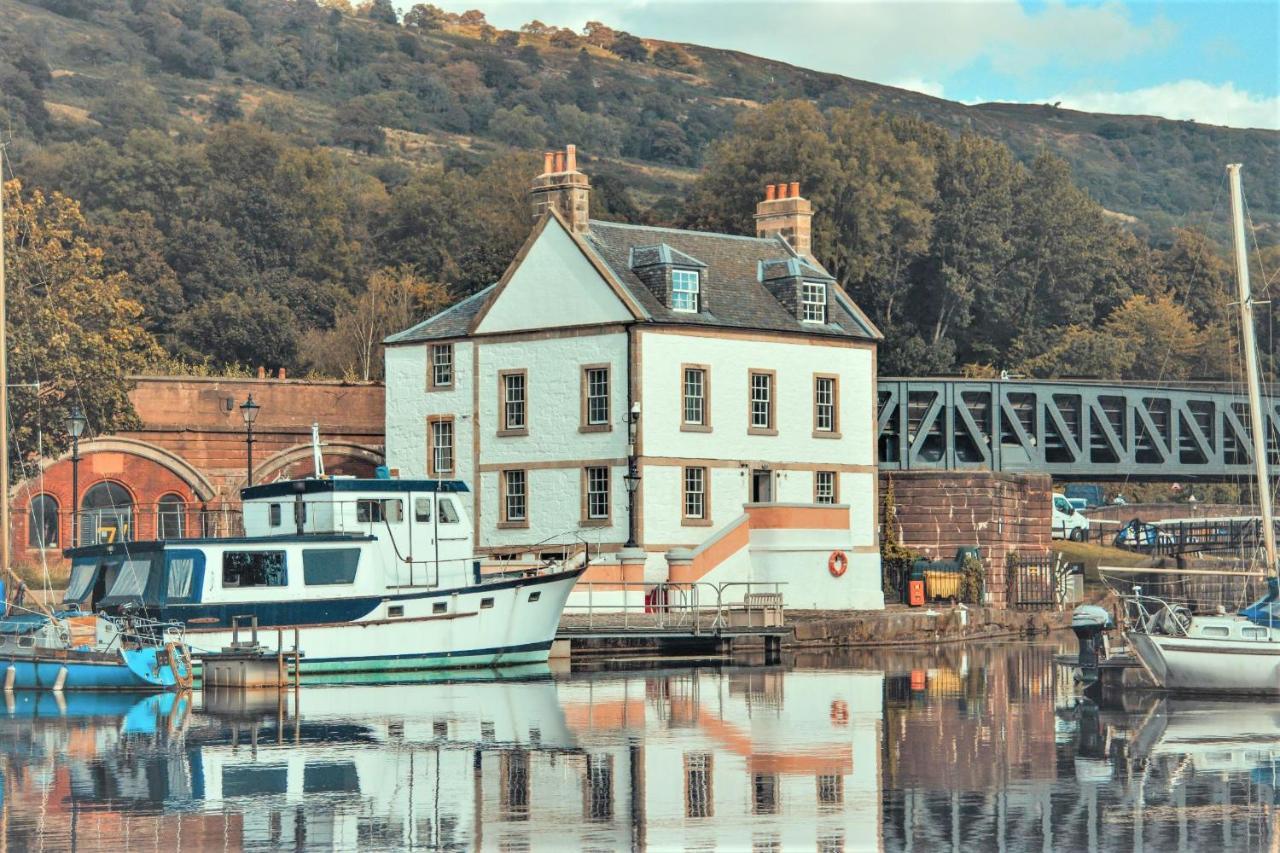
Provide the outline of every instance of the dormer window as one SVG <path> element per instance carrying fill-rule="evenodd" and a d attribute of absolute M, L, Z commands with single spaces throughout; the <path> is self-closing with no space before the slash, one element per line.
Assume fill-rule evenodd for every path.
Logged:
<path fill-rule="evenodd" d="M 801 288 L 801 321 L 808 323 L 826 323 L 827 288 L 825 283 L 805 280 Z"/>
<path fill-rule="evenodd" d="M 672 288 L 671 295 L 671 309 L 678 312 L 695 313 L 699 312 L 700 290 L 700 273 L 695 270 L 674 269 L 671 273 Z"/>

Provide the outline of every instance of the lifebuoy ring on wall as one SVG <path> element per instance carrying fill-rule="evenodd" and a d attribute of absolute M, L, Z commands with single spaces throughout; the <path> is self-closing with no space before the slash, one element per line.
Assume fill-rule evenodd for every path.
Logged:
<path fill-rule="evenodd" d="M 837 550 L 832 552 L 828 561 L 828 570 L 833 577 L 840 577 L 846 572 L 848 565 L 848 559 L 845 553 Z"/>

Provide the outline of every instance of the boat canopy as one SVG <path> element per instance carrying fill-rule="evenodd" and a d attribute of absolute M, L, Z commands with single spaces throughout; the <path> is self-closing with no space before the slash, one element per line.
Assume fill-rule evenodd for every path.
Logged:
<path fill-rule="evenodd" d="M 15 613 L 0 619 L 0 635 L 29 635 L 43 628 L 49 621 L 49 617 L 42 614 L 32 613 Z"/>
<path fill-rule="evenodd" d="M 203 582 L 206 554 L 195 548 L 161 549 L 134 550 L 121 554 L 82 555 L 75 558 L 63 603 L 78 605 L 96 591 L 94 606 L 115 607 L 127 604 L 147 606 L 160 606 L 172 602 L 190 602 L 197 596 Z"/>

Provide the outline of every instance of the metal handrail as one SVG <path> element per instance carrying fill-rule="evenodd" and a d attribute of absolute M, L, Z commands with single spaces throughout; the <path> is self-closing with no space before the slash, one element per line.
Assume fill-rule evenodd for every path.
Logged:
<path fill-rule="evenodd" d="M 736 581 L 715 583 L 702 581 L 676 582 L 649 582 L 641 581 L 597 582 L 587 581 L 576 584 L 575 590 L 585 587 L 587 594 L 587 604 L 567 603 L 563 611 L 570 615 L 586 612 L 587 628 L 595 628 L 602 617 L 621 615 L 621 626 L 614 624 L 607 627 L 636 628 L 651 628 L 664 629 L 689 627 L 695 635 L 705 630 L 715 632 L 727 626 L 726 617 L 731 608 L 744 605 L 753 588 L 766 588 L 770 592 L 781 594 L 786 582 Z M 608 585 L 610 592 L 624 592 L 623 601 L 597 605 L 595 597 L 595 586 Z M 646 595 L 644 603 L 631 603 L 626 600 L 625 592 L 637 590 Z M 744 588 L 742 601 L 727 601 L 726 591 Z M 637 612 L 646 618 L 641 625 L 632 616 Z M 704 627 L 705 616 L 711 618 Z"/>

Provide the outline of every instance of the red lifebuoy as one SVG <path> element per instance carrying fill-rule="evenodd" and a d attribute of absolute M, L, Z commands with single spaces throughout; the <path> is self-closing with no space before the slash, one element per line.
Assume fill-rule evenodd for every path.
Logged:
<path fill-rule="evenodd" d="M 846 572 L 848 565 L 848 559 L 843 551 L 833 551 L 829 557 L 828 566 L 830 574 L 834 577 L 840 577 Z"/>
<path fill-rule="evenodd" d="M 843 726 L 848 724 L 849 718 L 849 712 L 847 703 L 842 700 L 835 700 L 831 703 L 830 714 L 830 719 L 833 724 Z"/>

